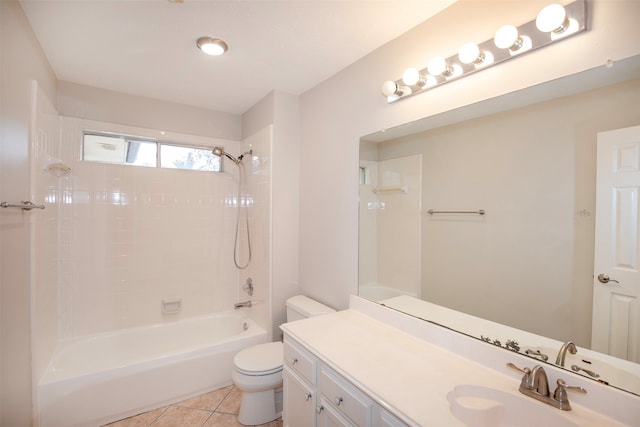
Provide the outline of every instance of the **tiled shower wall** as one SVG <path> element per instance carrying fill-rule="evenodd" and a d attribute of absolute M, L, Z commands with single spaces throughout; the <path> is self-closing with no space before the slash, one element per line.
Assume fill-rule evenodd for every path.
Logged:
<path fill-rule="evenodd" d="M 63 188 L 67 185 L 68 177 L 55 168 L 56 160 L 61 157 L 60 132 L 60 124 L 59 117 L 55 109 L 34 80 L 32 85 L 31 102 L 32 116 L 30 132 L 30 173 L 31 201 L 36 204 L 45 206 L 44 210 L 35 209 L 22 214 L 29 217 L 31 232 L 31 295 L 33 378 L 37 380 L 42 375 L 57 344 L 59 336 L 58 323 L 58 313 L 59 283 L 62 276 L 61 265 L 60 212 L 58 203 Z"/>
<path fill-rule="evenodd" d="M 360 184 L 360 201 L 359 220 L 360 224 L 359 245 L 359 285 L 368 289 L 361 288 L 362 294 L 375 299 L 377 295 L 369 294 L 372 288 L 380 287 L 391 288 L 400 293 L 420 297 L 421 265 L 420 258 L 421 250 L 422 184 L 421 155 L 411 155 L 382 161 L 360 160 L 360 167 L 366 169 L 367 181 Z"/>
<path fill-rule="evenodd" d="M 238 273 L 233 264 L 232 255 L 235 232 L 235 207 L 228 202 L 237 190 L 237 170 L 231 162 L 226 162 L 226 171 L 222 173 L 166 169 L 84 162 L 80 160 L 83 130 L 121 133 L 192 145 L 211 146 L 220 145 L 233 154 L 240 149 L 240 142 L 184 135 L 168 134 L 161 135 L 160 131 L 61 117 L 62 160 L 72 168 L 62 192 L 60 237 L 62 258 L 59 303 L 60 338 L 63 339 L 207 314 L 231 309 L 238 298 Z M 163 299 L 182 299 L 182 311 L 178 314 L 164 315 L 161 309 Z"/>
<path fill-rule="evenodd" d="M 239 301 L 251 300 L 256 303 L 250 308 L 242 308 L 245 312 L 267 330 L 268 336 L 271 340 L 272 320 L 271 305 L 272 285 L 272 260 L 271 253 L 272 239 L 271 214 L 272 210 L 271 203 L 272 179 L 271 169 L 272 163 L 272 149 L 273 127 L 267 126 L 244 140 L 242 146 L 242 153 L 252 150 L 253 155 L 243 158 L 243 166 L 246 178 L 246 190 L 248 207 L 252 258 L 248 266 L 240 272 Z M 240 248 L 240 264 L 244 265 L 247 258 L 246 223 L 241 215 L 240 222 L 240 235 L 242 244 Z M 251 296 L 241 288 L 246 282 L 247 278 L 252 278 L 254 292 Z M 234 166 L 228 162 L 228 167 Z"/>

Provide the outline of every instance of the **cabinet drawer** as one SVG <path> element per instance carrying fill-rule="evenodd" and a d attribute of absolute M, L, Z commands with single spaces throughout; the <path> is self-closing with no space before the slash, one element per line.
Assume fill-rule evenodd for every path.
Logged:
<path fill-rule="evenodd" d="M 315 385 L 315 359 L 311 354 L 304 350 L 297 344 L 289 340 L 285 339 L 284 346 L 284 363 L 306 380 L 312 385 Z"/>
<path fill-rule="evenodd" d="M 373 402 L 365 394 L 361 392 L 326 366 L 322 365 L 318 378 L 318 391 L 339 410 L 356 424 L 362 426 L 371 425 L 371 410 Z"/>

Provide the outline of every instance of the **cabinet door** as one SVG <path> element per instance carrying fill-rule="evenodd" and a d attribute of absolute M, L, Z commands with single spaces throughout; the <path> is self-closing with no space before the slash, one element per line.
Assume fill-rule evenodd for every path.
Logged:
<path fill-rule="evenodd" d="M 378 407 L 377 413 L 374 419 L 374 427 L 407 427 L 407 424 L 406 424 L 387 411 L 380 407 Z"/>
<path fill-rule="evenodd" d="M 284 427 L 315 427 L 315 404 L 316 400 L 314 392 L 309 385 L 286 367 L 283 371 L 283 383 L 284 387 L 283 406 L 283 423 Z"/>
<path fill-rule="evenodd" d="M 323 397 L 322 397 L 319 404 L 317 408 L 317 427 L 357 427 L 356 425 L 350 422 L 347 418 L 343 416 Z"/>

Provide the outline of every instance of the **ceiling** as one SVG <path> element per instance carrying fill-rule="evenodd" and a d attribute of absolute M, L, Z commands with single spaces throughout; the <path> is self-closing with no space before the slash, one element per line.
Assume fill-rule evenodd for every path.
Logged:
<path fill-rule="evenodd" d="M 454 0 L 208 0 L 90 0 L 20 0 L 22 7 L 56 75 L 59 80 L 220 111 L 238 114 L 245 112 L 271 91 L 278 90 L 293 94 L 302 94 L 377 48 L 419 24 L 451 4 Z M 207 56 L 197 49 L 195 44 L 200 35 L 221 38 L 229 44 L 229 52 L 219 57 Z"/>

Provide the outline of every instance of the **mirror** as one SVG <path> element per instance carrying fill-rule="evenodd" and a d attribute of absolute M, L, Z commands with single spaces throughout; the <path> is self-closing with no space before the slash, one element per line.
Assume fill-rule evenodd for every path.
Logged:
<path fill-rule="evenodd" d="M 578 353 L 566 352 L 565 369 L 640 395 L 640 360 L 624 360 L 590 350 L 593 292 L 596 191 L 596 133 L 640 124 L 640 58 L 636 57 L 615 63 L 613 67 L 602 67 L 360 138 L 360 206 L 359 295 L 502 347 L 554 364 L 562 343 L 573 341 Z"/>

